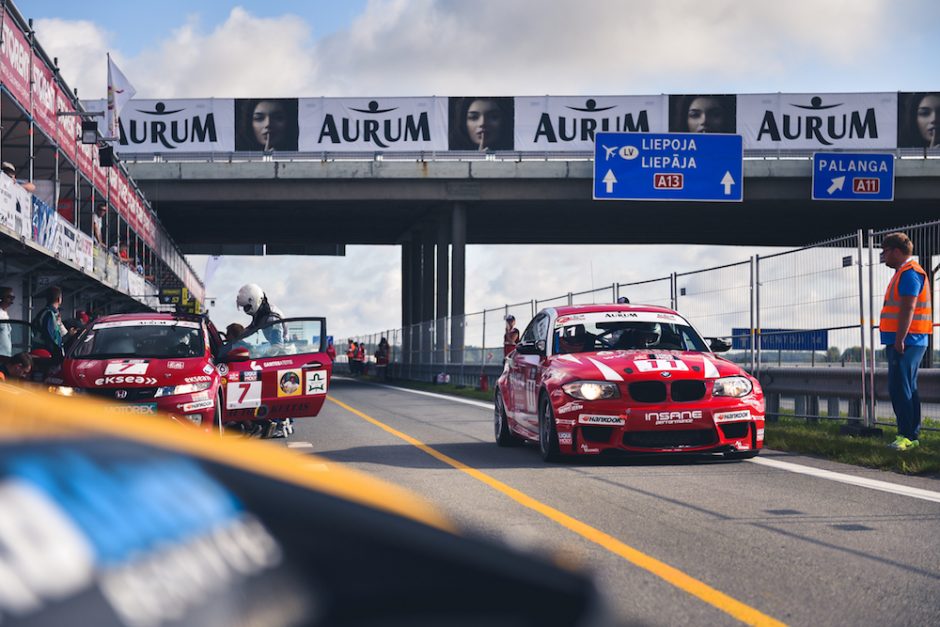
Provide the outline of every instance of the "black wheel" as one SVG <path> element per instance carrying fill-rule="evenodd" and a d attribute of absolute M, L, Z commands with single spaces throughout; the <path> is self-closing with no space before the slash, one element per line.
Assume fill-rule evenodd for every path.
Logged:
<path fill-rule="evenodd" d="M 216 399 L 213 422 L 213 428 L 217 433 L 220 438 L 224 435 L 224 429 L 222 423 L 222 408 L 223 396 L 222 398 L 221 390 L 217 395 Z"/>
<path fill-rule="evenodd" d="M 548 462 L 552 462 L 559 461 L 560 457 L 559 448 L 554 414 L 549 397 L 546 395 L 541 397 L 539 415 L 539 445 L 540 453 L 543 459 Z"/>
<path fill-rule="evenodd" d="M 494 403 L 494 430 L 496 443 L 502 447 L 509 447 L 521 445 L 521 440 L 511 432 L 500 390 L 497 387 Z"/>

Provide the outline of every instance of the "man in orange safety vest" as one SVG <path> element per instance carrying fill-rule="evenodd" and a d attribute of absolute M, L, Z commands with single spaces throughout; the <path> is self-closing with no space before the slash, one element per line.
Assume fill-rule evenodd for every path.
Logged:
<path fill-rule="evenodd" d="M 928 339 L 933 330 L 930 288 L 927 274 L 913 256 L 913 244 L 905 233 L 890 233 L 882 239 L 881 261 L 896 271 L 887 287 L 880 316 L 879 329 L 888 364 L 889 393 L 897 419 L 898 433 L 896 440 L 888 446 L 902 452 L 917 447 L 921 421 L 921 409 L 917 385 L 918 368 L 928 346 Z"/>

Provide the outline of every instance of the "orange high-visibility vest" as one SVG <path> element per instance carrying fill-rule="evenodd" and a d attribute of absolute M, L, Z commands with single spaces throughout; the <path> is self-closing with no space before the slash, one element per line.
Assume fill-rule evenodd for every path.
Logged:
<path fill-rule="evenodd" d="M 908 330 L 908 334 L 930 334 L 932 330 L 932 316 L 929 281 L 926 272 L 916 261 L 910 260 L 900 267 L 893 276 L 887 287 L 880 316 L 879 327 L 881 331 L 897 333 L 898 329 L 898 320 L 900 309 L 900 296 L 898 292 L 898 283 L 902 273 L 911 269 L 923 276 L 924 280 L 923 286 L 914 303 L 914 315 Z"/>

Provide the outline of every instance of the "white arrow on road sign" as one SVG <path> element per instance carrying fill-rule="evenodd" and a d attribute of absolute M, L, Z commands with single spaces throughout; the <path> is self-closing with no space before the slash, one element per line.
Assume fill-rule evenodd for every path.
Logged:
<path fill-rule="evenodd" d="M 726 172 L 722 179 L 720 184 L 724 186 L 724 195 L 731 195 L 731 186 L 735 184 L 735 182 L 729 170 Z"/>
<path fill-rule="evenodd" d="M 832 183 L 827 190 L 827 193 L 831 195 L 836 191 L 842 191 L 846 177 L 844 176 L 832 178 Z"/>
<path fill-rule="evenodd" d="M 618 181 L 610 168 L 602 180 L 606 185 L 606 193 L 613 193 L 613 186 Z"/>

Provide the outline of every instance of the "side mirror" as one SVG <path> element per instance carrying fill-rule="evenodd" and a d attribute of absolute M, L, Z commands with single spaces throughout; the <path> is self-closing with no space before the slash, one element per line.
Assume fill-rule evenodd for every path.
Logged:
<path fill-rule="evenodd" d="M 730 351 L 733 345 L 725 341 L 721 338 L 715 337 L 705 338 L 709 346 L 712 351 L 717 353 Z"/>
<path fill-rule="evenodd" d="M 521 342 L 516 345 L 516 351 L 521 354 L 528 355 L 540 355 L 545 353 L 545 340 L 539 340 L 535 342 L 526 341 L 528 342 Z"/>
<path fill-rule="evenodd" d="M 238 346 L 240 347 L 235 347 L 230 350 L 219 359 L 220 363 L 235 362 L 244 362 L 251 359 L 251 354 L 248 348 Z"/>

